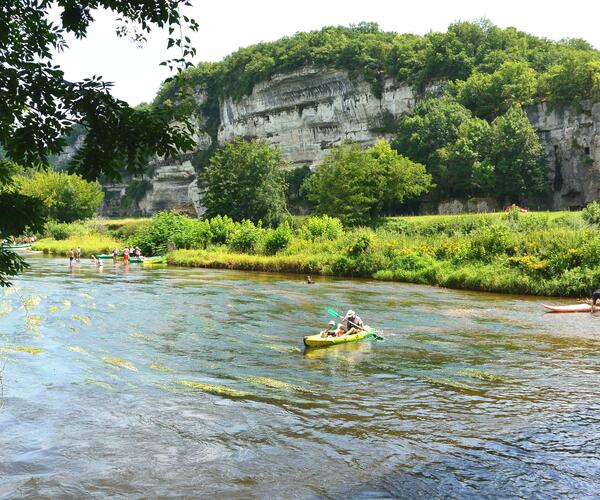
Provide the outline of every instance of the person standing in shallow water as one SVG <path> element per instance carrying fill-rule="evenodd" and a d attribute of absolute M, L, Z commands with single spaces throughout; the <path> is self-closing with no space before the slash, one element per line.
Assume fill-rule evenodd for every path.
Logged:
<path fill-rule="evenodd" d="M 73 249 L 70 249 L 69 253 L 69 257 L 70 267 L 72 267 L 72 264 L 75 257 L 75 253 L 74 253 Z"/>
<path fill-rule="evenodd" d="M 76 250 L 75 257 L 77 262 L 80 262 L 81 254 L 81 249 L 79 245 Z"/>
<path fill-rule="evenodd" d="M 597 289 L 592 293 L 592 297 L 591 312 L 595 312 L 596 310 L 596 303 L 599 299 L 600 301 L 600 288 L 598 289 Z"/>

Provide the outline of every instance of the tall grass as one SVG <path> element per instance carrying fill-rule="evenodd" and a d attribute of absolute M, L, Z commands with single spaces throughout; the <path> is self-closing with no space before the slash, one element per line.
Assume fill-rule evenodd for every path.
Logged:
<path fill-rule="evenodd" d="M 76 237 L 61 241 L 42 240 L 36 244 L 36 248 L 63 254 L 79 243 L 86 254 L 105 252 L 114 246 L 134 243 L 160 249 L 176 246 L 168 255 L 168 264 L 185 266 L 369 277 L 476 290 L 544 295 L 586 296 L 600 284 L 600 229 L 580 212 L 530 213 L 521 214 L 514 211 L 509 213 L 388 218 L 375 229 L 363 228 L 343 229 L 335 219 L 310 217 L 276 230 L 253 226 L 251 222 L 236 223 L 226 218 L 218 218 L 208 221 L 185 220 L 173 214 L 159 216 L 139 224 L 131 236 L 110 240 L 110 230 L 103 235 Z M 271 242 L 279 232 L 276 246 Z"/>
<path fill-rule="evenodd" d="M 43 251 L 46 254 L 50 254 L 67 256 L 70 250 L 74 250 L 80 245 L 82 257 L 89 257 L 92 255 L 111 253 L 114 248 L 122 245 L 119 241 L 109 236 L 103 235 L 87 235 L 78 237 L 72 237 L 62 240 L 55 240 L 50 238 L 46 238 L 36 241 L 31 250 Z"/>

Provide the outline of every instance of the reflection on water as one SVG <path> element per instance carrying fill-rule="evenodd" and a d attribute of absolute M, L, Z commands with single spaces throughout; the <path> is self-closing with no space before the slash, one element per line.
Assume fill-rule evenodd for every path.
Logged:
<path fill-rule="evenodd" d="M 540 299 L 461 292 L 395 283 L 320 279 L 316 286 L 305 286 L 301 277 L 208 270 L 124 268 L 110 263 L 101 271 L 84 262 L 70 270 L 63 259 L 32 258 L 32 269 L 20 278 L 15 289 L 0 290 L 0 365 L 3 369 L 3 395 L 0 413 L 0 497 L 25 496 L 201 495 L 277 497 L 420 496 L 593 496 L 599 491 L 600 345 L 597 320 L 590 315 L 550 315 L 542 312 Z M 367 322 L 383 330 L 386 338 L 304 352 L 301 337 L 317 332 L 327 322 L 326 309 L 355 308 Z"/>

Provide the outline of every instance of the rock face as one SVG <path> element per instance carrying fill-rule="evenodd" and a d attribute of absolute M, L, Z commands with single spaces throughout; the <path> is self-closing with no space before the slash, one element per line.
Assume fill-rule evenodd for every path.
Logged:
<path fill-rule="evenodd" d="M 197 138 L 197 152 L 206 151 L 215 140 L 220 144 L 238 137 L 250 139 L 261 138 L 280 146 L 286 158 L 296 166 L 318 164 L 331 148 L 347 140 L 370 146 L 378 137 L 387 137 L 400 116 L 413 107 L 417 96 L 410 87 L 389 79 L 385 80 L 380 98 L 376 96 L 368 83 L 360 79 L 351 79 L 345 70 L 305 68 L 298 71 L 274 76 L 271 80 L 256 85 L 250 95 L 237 100 L 230 98 L 219 101 L 220 125 L 213 137 L 200 129 Z M 600 198 L 600 104 L 583 103 L 579 108 L 562 106 L 551 109 L 546 103 L 530 107 L 527 111 L 530 120 L 538 132 L 548 156 L 549 175 L 553 183 L 554 191 L 547 208 L 559 209 L 580 207 L 592 200 Z M 111 203 L 106 203 L 105 215 L 151 214 L 161 210 L 178 209 L 199 214 L 202 212 L 200 195 L 195 182 L 196 172 L 190 161 L 194 154 L 186 154 L 176 161 L 155 163 L 154 174 L 151 180 L 153 186 L 135 206 L 125 207 L 118 214 L 107 210 Z M 461 209 L 480 211 L 492 206 L 464 202 Z M 124 196 L 125 186 L 106 186 L 107 194 Z M 207 95 L 198 93 L 198 102 L 205 100 Z M 460 210 L 457 205 L 442 210 Z"/>
<path fill-rule="evenodd" d="M 546 151 L 550 176 L 553 188 L 551 208 L 558 209 L 576 209 L 584 206 L 591 201 L 600 199 L 600 103 L 583 102 L 578 106 L 564 106 L 552 108 L 545 103 L 530 107 L 527 111 L 528 117 L 538 133 Z"/>
<path fill-rule="evenodd" d="M 218 136 L 219 144 L 238 137 L 251 138 L 266 138 L 269 142 L 280 146 L 286 158 L 296 166 L 307 165 L 313 166 L 323 158 L 331 147 L 339 145 L 344 141 L 352 141 L 364 144 L 371 144 L 383 134 L 378 132 L 384 119 L 394 120 L 414 105 L 415 97 L 410 87 L 386 79 L 381 99 L 375 96 L 369 84 L 364 81 L 354 81 L 349 78 L 347 72 L 339 70 L 306 68 L 299 71 L 275 76 L 269 81 L 256 85 L 251 95 L 243 98 L 237 102 L 230 98 L 221 103 L 221 124 Z"/>

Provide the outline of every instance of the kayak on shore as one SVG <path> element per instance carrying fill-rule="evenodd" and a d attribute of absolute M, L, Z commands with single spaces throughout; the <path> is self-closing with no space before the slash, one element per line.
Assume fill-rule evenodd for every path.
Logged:
<path fill-rule="evenodd" d="M 565 305 L 561 306 L 543 305 L 544 308 L 550 312 L 557 313 L 576 313 L 591 312 L 591 304 L 580 303 L 582 304 Z"/>
<path fill-rule="evenodd" d="M 305 336 L 303 340 L 306 347 L 327 347 L 333 345 L 357 341 L 376 335 L 377 331 L 366 325 L 365 324 L 364 330 L 358 332 L 358 333 L 349 335 L 345 334 L 341 336 L 331 337 L 332 336 L 324 337 L 323 338 L 321 333 L 315 334 L 316 335 Z"/>

